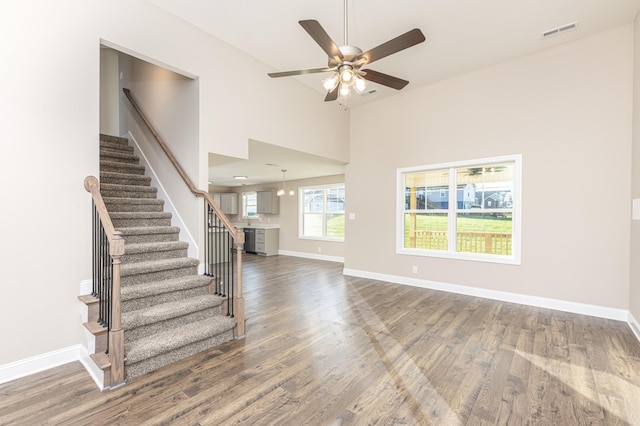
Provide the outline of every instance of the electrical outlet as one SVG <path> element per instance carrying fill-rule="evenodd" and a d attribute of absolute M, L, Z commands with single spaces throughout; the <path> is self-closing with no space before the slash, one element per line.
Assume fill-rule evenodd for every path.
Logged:
<path fill-rule="evenodd" d="M 417 266 L 413 266 L 412 268 L 412 272 L 415 274 L 419 273 L 418 272 L 418 270 Z"/>
<path fill-rule="evenodd" d="M 320 252 L 322 251 L 322 248 L 319 246 L 318 245 L 317 251 Z"/>

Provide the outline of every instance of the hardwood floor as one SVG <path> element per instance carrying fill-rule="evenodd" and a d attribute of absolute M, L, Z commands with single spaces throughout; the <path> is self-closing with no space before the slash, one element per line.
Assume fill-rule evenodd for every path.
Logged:
<path fill-rule="evenodd" d="M 119 390 L 100 393 L 79 362 L 73 363 L 0 385 L 0 424 L 33 425 L 54 424 L 77 425 L 154 425 L 159 424 L 204 425 L 238 424 L 381 425 L 640 425 L 640 345 L 626 323 L 369 280 L 342 276 L 342 264 L 281 256 L 267 258 L 247 255 L 244 276 L 248 322 L 248 336 L 135 379 Z"/>

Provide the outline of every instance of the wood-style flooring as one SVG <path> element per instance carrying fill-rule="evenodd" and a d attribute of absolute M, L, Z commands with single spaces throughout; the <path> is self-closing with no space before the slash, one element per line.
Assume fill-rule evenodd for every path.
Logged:
<path fill-rule="evenodd" d="M 248 321 L 247 339 L 233 341 L 129 382 L 124 388 L 101 393 L 81 365 L 76 362 L 0 385 L 0 424 L 17 425 L 231 425 L 430 425 L 640 425 L 640 345 L 626 323 L 364 279 L 342 276 L 342 264 L 282 256 L 262 257 L 247 255 L 243 271 Z"/>

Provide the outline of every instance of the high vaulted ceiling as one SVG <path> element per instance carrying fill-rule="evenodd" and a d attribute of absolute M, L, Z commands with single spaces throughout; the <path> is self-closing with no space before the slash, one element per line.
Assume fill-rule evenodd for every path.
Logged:
<path fill-rule="evenodd" d="M 426 37 L 425 42 L 377 61 L 369 68 L 410 81 L 405 91 L 594 34 L 612 28 L 633 22 L 640 7 L 639 0 L 348 0 L 348 44 L 367 50 L 414 28 L 420 28 Z M 325 67 L 328 57 L 299 24 L 299 20 L 316 19 L 337 45 L 344 44 L 344 0 L 148 0 L 261 61 L 277 71 Z M 279 167 L 288 169 L 287 179 L 296 179 L 325 175 L 341 168 L 338 162 L 322 173 L 323 167 L 328 165 L 326 159 L 318 159 L 319 169 L 309 165 L 313 157 L 293 151 L 288 153 L 285 160 L 272 161 L 280 167 L 267 166 L 263 158 L 255 155 L 246 160 L 211 157 L 209 178 L 217 184 L 240 185 L 229 178 L 234 174 L 252 174 L 250 184 L 278 181 L 282 176 Z M 376 84 L 370 84 L 368 91 L 373 89 L 376 93 L 350 97 L 348 105 L 353 107 L 395 94 L 395 90 Z M 328 74 L 311 74 L 292 77 L 318 91 L 318 102 L 323 102 L 325 94 L 321 81 Z M 543 39 L 542 32 L 577 22 L 577 28 Z M 296 154 L 301 154 L 300 167 L 296 166 Z M 269 147 L 264 147 L 263 154 L 270 158 Z M 272 146 L 276 154 L 284 155 L 279 148 Z"/>
<path fill-rule="evenodd" d="M 640 0 L 363 0 L 348 0 L 348 42 L 366 51 L 413 28 L 420 28 L 426 37 L 426 42 L 375 62 L 370 68 L 411 81 L 406 90 L 553 46 L 633 22 L 640 7 Z M 327 63 L 326 55 L 298 23 L 300 19 L 316 19 L 339 46 L 344 43 L 344 0 L 148 0 L 269 65 L 276 71 L 324 67 Z M 372 83 L 376 93 L 349 100 L 349 105 L 353 106 L 393 94 L 396 90 Z M 320 81 L 328 74 L 312 74 L 296 78 L 319 92 L 318 101 L 323 102 L 324 92 Z M 577 29 L 543 39 L 542 32 L 577 21 Z"/>

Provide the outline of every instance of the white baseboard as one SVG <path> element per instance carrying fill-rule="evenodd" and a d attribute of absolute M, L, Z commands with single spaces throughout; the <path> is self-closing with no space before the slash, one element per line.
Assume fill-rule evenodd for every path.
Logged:
<path fill-rule="evenodd" d="M 284 255 L 288 256 L 305 258 L 318 260 L 331 261 L 333 262 L 344 263 L 344 258 L 342 257 L 316 254 L 314 253 L 298 252 L 283 250 L 279 250 L 278 255 Z"/>
<path fill-rule="evenodd" d="M 81 345 L 75 345 L 69 347 L 60 349 L 0 366 L 0 384 L 36 373 L 71 362 L 78 361 L 86 354 L 88 355 L 87 350 Z"/>
<path fill-rule="evenodd" d="M 345 275 L 384 281 L 400 284 L 467 295 L 495 300 L 532 306 L 609 319 L 624 321 L 628 321 L 629 311 L 618 309 L 567 301 L 485 289 L 412 278 L 383 274 L 345 268 L 343 272 Z"/>
<path fill-rule="evenodd" d="M 79 295 L 87 295 L 92 293 L 93 289 L 93 281 L 92 279 L 88 279 L 86 280 L 82 280 L 80 283 L 80 291 Z"/>
<path fill-rule="evenodd" d="M 628 315 L 627 322 L 629 323 L 630 327 L 632 330 L 639 342 L 640 340 L 640 324 L 636 318 L 635 318 L 631 312 L 629 312 Z"/>
<path fill-rule="evenodd" d="M 77 361 L 81 363 L 97 385 L 103 391 L 103 373 L 95 363 L 90 358 L 88 350 L 83 346 L 79 344 L 35 356 L 0 366 L 0 384 L 4 383 L 34 374 L 72 362 Z"/>

